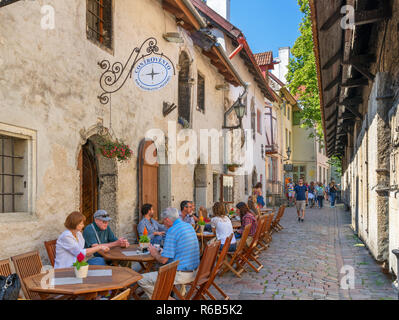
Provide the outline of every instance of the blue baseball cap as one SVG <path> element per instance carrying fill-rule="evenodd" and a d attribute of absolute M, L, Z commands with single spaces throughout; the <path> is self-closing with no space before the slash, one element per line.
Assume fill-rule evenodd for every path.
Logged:
<path fill-rule="evenodd" d="M 107 212 L 108 211 L 102 210 L 97 210 L 94 214 L 94 219 L 98 219 L 104 221 L 108 221 L 112 220 Z"/>

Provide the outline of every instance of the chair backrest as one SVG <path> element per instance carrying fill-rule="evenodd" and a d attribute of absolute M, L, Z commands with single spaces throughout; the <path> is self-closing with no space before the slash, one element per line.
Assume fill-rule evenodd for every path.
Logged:
<path fill-rule="evenodd" d="M 218 240 L 206 246 L 205 250 L 203 255 L 195 278 L 191 286 L 190 290 L 185 297 L 187 300 L 190 299 L 193 294 L 197 289 L 197 287 L 202 285 L 208 281 L 211 275 L 217 256 L 220 246 L 221 242 Z"/>
<path fill-rule="evenodd" d="M 127 300 L 130 293 L 131 289 L 126 289 L 126 290 L 116 296 L 110 299 L 113 300 Z"/>
<path fill-rule="evenodd" d="M 225 242 L 217 260 L 214 270 L 215 275 L 218 273 L 228 252 L 234 233 L 233 233 L 228 237 L 226 238 Z"/>
<path fill-rule="evenodd" d="M 139 236 L 137 225 L 138 224 L 133 224 L 133 232 L 135 233 L 137 242 L 139 242 L 140 237 Z"/>
<path fill-rule="evenodd" d="M 267 214 L 262 217 L 264 217 L 264 221 L 262 229 L 260 234 L 260 238 L 262 238 L 267 232 L 267 226 L 268 222 L 270 219 L 270 214 Z"/>
<path fill-rule="evenodd" d="M 153 294 L 151 300 L 168 300 L 169 297 L 173 288 L 175 278 L 177 269 L 179 262 L 179 260 L 173 262 L 159 268 L 157 279 L 154 288 Z"/>
<path fill-rule="evenodd" d="M 3 259 L 5 260 L 0 260 L 0 275 L 6 277 L 12 274 L 11 267 L 9 259 Z"/>
<path fill-rule="evenodd" d="M 248 250 L 252 251 L 256 246 L 257 246 L 258 242 L 261 232 L 263 229 L 263 225 L 265 224 L 267 216 L 262 216 L 259 220 L 255 234 L 251 243 L 249 247 L 248 246 Z"/>
<path fill-rule="evenodd" d="M 245 247 L 246 243 L 252 224 L 250 223 L 245 226 L 240 240 L 238 244 L 235 252 L 232 258 L 232 261 L 234 261 L 234 259 L 242 253 Z"/>
<path fill-rule="evenodd" d="M 56 254 L 56 244 L 57 240 L 52 240 L 50 241 L 45 241 L 44 244 L 50 261 L 53 267 L 54 267 Z"/>
<path fill-rule="evenodd" d="M 282 212 L 282 208 L 284 207 L 280 206 L 282 207 L 279 207 L 277 214 L 276 213 L 275 218 L 273 222 L 272 223 L 273 226 L 277 224 L 279 222 Z"/>
<path fill-rule="evenodd" d="M 38 294 L 28 291 L 25 285 L 24 279 L 31 276 L 36 275 L 41 273 L 42 267 L 42 262 L 38 251 L 33 251 L 27 253 L 11 257 L 11 259 L 15 267 L 16 272 L 21 280 L 21 285 L 24 295 L 26 299 L 40 299 L 40 296 Z"/>
<path fill-rule="evenodd" d="M 269 233 L 272 225 L 272 223 L 275 213 L 273 213 L 275 212 L 271 213 L 267 221 L 266 222 L 266 232 Z"/>

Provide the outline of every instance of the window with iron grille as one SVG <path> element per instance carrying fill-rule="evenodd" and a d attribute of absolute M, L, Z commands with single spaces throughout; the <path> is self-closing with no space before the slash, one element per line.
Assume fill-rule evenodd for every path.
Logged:
<path fill-rule="evenodd" d="M 27 153 L 27 140 L 4 135 L 0 135 L 0 213 L 19 212 L 24 212 L 28 210 L 27 189 L 27 177 L 25 173 L 27 170 L 26 151 Z"/>
<path fill-rule="evenodd" d="M 205 111 L 205 80 L 203 76 L 199 73 L 198 72 L 197 89 L 197 106 L 198 110 L 204 113 Z"/>
<path fill-rule="evenodd" d="M 112 29 L 113 21 L 112 17 L 113 9 L 112 11 L 113 0 L 87 0 L 87 11 L 86 15 L 87 23 L 87 38 L 107 48 L 112 49 L 112 37 L 113 27 Z"/>
<path fill-rule="evenodd" d="M 261 113 L 257 108 L 257 132 L 260 134 L 262 134 L 261 125 Z"/>

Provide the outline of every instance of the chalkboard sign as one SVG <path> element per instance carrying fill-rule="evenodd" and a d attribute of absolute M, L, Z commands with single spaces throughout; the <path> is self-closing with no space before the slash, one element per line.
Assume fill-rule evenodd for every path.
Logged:
<path fill-rule="evenodd" d="M 291 164 L 285 164 L 284 167 L 284 171 L 287 172 L 292 172 L 293 170 L 293 165 Z"/>

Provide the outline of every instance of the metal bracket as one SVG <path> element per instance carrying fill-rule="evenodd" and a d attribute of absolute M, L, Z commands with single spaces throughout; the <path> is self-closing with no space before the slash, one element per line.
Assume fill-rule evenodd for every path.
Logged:
<path fill-rule="evenodd" d="M 165 117 L 169 114 L 175 109 L 177 108 L 177 105 L 174 103 L 163 102 L 163 116 Z"/>

